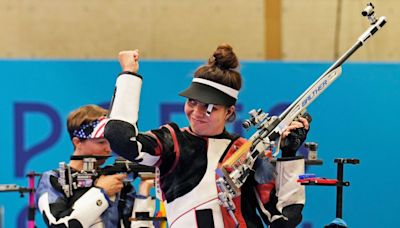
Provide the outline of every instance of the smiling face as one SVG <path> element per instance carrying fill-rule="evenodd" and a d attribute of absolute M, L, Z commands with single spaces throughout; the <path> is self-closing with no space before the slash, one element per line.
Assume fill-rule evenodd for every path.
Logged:
<path fill-rule="evenodd" d="M 223 133 L 226 121 L 232 122 L 235 118 L 235 105 L 238 98 L 239 92 L 242 86 L 242 78 L 240 72 L 238 71 L 239 61 L 230 44 L 220 44 L 209 59 L 207 63 L 199 67 L 194 73 L 192 82 L 188 88 L 178 94 L 189 99 L 185 104 L 185 113 L 189 121 L 192 131 L 199 136 L 213 136 Z M 214 107 L 212 111 L 206 109 L 211 106 L 207 104 L 213 104 Z"/>
<path fill-rule="evenodd" d="M 193 99 L 188 99 L 185 104 L 185 112 L 186 116 L 189 121 L 190 126 L 192 130 L 196 135 L 203 136 L 212 136 L 217 135 L 222 133 L 225 127 L 225 124 L 229 116 L 234 108 L 234 105 L 228 108 L 222 105 L 214 105 L 210 116 L 206 115 L 208 104 L 203 103 Z"/>

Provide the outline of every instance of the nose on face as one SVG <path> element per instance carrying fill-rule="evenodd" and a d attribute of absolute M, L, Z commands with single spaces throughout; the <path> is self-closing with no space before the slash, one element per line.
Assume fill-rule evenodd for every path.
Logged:
<path fill-rule="evenodd" d="M 109 144 L 105 147 L 105 152 L 110 153 L 112 152 L 112 150 Z"/>
<path fill-rule="evenodd" d="M 108 141 L 105 143 L 103 143 L 99 149 L 102 150 L 103 153 L 110 154 L 112 151 L 111 147 Z"/>

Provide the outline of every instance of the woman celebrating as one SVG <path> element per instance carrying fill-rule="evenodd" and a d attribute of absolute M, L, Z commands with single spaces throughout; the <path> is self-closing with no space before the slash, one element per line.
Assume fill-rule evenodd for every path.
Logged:
<path fill-rule="evenodd" d="M 235 119 L 235 106 L 242 83 L 241 75 L 236 69 L 240 63 L 230 45 L 224 44 L 219 46 L 207 63 L 196 70 L 190 87 L 179 94 L 187 99 L 184 110 L 189 123 L 189 127 L 181 128 L 174 123 L 170 123 L 145 133 L 139 133 L 136 125 L 138 118 L 139 101 L 142 78 L 137 72 L 139 67 L 138 61 L 139 57 L 138 51 L 124 51 L 119 54 L 119 60 L 123 71 L 118 77 L 110 114 L 104 133 L 114 151 L 127 159 L 137 161 L 144 165 L 157 166 L 160 171 L 160 185 L 163 195 L 169 226 L 186 228 L 191 227 L 233 227 L 237 225 L 225 208 L 219 204 L 215 170 L 227 159 L 246 141 L 242 138 L 226 131 L 225 124 Z M 277 174 L 276 179 L 268 183 L 257 183 L 251 175 L 241 189 L 241 195 L 234 199 L 236 207 L 234 215 L 240 227 L 263 227 L 262 220 L 271 227 L 294 227 L 301 222 L 301 213 L 304 203 L 304 188 L 296 182 L 298 174 L 304 173 L 304 160 L 294 156 L 297 149 L 288 144 L 284 149 L 285 158 L 277 162 Z M 302 143 L 305 139 L 308 127 L 308 121 L 301 117 L 299 121 L 294 121 L 283 134 L 283 138 L 290 135 L 298 138 Z"/>

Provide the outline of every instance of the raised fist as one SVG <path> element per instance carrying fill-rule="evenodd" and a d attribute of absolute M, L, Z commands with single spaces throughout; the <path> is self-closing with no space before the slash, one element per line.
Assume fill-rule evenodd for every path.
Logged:
<path fill-rule="evenodd" d="M 119 52 L 119 56 L 118 56 L 122 71 L 127 71 L 135 73 L 137 73 L 139 69 L 139 53 L 138 49 L 134 49 L 136 50 L 123 51 Z"/>

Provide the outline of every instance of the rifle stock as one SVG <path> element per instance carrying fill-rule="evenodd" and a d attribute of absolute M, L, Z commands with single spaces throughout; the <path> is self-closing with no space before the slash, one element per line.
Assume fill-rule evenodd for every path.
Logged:
<path fill-rule="evenodd" d="M 248 153 L 249 153 L 254 141 L 250 140 L 248 140 L 250 141 L 245 142 L 237 151 L 223 163 L 223 167 L 228 168 L 233 167 L 235 164 L 236 163 L 242 159 L 246 159 L 247 152 Z"/>

